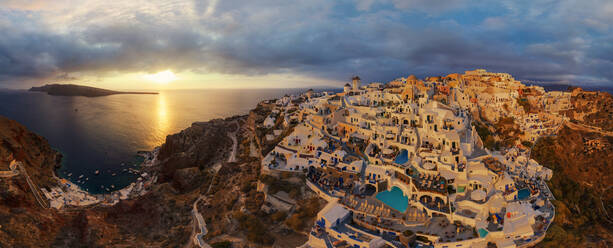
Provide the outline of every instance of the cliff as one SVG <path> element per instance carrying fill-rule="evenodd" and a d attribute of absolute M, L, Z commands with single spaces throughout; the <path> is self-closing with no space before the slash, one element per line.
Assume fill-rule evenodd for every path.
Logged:
<path fill-rule="evenodd" d="M 560 130 L 556 136 L 542 138 L 535 144 L 531 157 L 541 164 L 553 170 L 553 177 L 548 183 L 555 197 L 556 217 L 544 240 L 538 247 L 610 247 L 613 242 L 613 204 L 613 176 L 611 172 L 613 168 L 613 137 L 594 132 L 574 129 L 567 126 Z"/>
<path fill-rule="evenodd" d="M 611 247 L 613 243 L 613 176 L 611 172 L 613 168 L 613 118 L 613 97 L 608 93 L 584 91 L 579 88 L 574 88 L 571 97 L 572 108 L 564 113 L 571 119 L 555 136 L 541 138 L 534 146 L 531 157 L 541 164 L 553 170 L 553 177 L 549 186 L 556 198 L 556 217 L 554 223 L 548 231 L 546 239 L 538 247 L 558 247 L 562 246 L 577 247 Z"/>
<path fill-rule="evenodd" d="M 38 135 L 27 130 L 25 127 L 13 120 L 0 116 L 0 169 L 8 168 L 9 162 L 14 159 L 21 162 L 34 182 L 41 186 L 51 186 L 56 183 L 52 179 L 55 168 L 60 166 L 62 155 L 51 148 L 46 139 Z"/>
<path fill-rule="evenodd" d="M 116 91 L 98 88 L 93 87 L 70 84 L 49 84 L 39 87 L 33 87 L 28 90 L 31 91 L 45 92 L 50 95 L 61 96 L 78 96 L 95 97 L 112 95 L 117 94 L 159 94 L 156 92 L 130 92 Z"/>
<path fill-rule="evenodd" d="M 590 91 L 585 91 L 580 88 L 572 88 L 571 100 L 572 108 L 564 113 L 574 122 L 587 125 L 607 131 L 613 131 L 613 97 L 608 92 Z"/>
<path fill-rule="evenodd" d="M 201 191 L 207 190 L 211 182 L 211 169 L 207 166 L 227 159 L 227 150 L 231 143 L 230 138 L 226 135 L 227 127 L 232 127 L 236 120 L 216 120 L 205 123 L 198 123 L 179 134 L 169 136 L 167 140 L 168 144 L 164 145 L 160 163 L 150 170 L 164 178 L 151 188 L 147 194 L 139 198 L 122 201 L 111 207 L 98 206 L 65 210 L 58 210 L 41 207 L 37 202 L 23 174 L 6 178 L 0 178 L 0 247 L 183 247 L 191 242 L 190 234 L 193 228 L 192 205 Z M 42 188 L 56 184 L 57 180 L 53 178 L 53 169 L 60 164 L 61 155 L 50 147 L 45 139 L 29 131 L 15 121 L 0 117 L 0 170 L 4 171 L 8 170 L 8 162 L 14 158 L 22 162 L 33 182 Z"/>
<path fill-rule="evenodd" d="M 60 164 L 61 155 L 50 147 L 45 139 L 31 132 L 15 121 L 0 116 L 0 170 L 6 171 L 11 160 L 15 159 L 22 163 L 22 168 L 17 168 L 18 175 L 0 178 L 0 247 L 44 247 L 51 243 L 55 234 L 66 220 L 52 211 L 45 210 L 39 205 L 21 169 L 26 171 L 32 183 L 39 188 L 51 186 L 57 183 L 53 178 L 53 169 Z"/>
<path fill-rule="evenodd" d="M 159 179 L 145 195 L 134 199 L 124 200 L 111 207 L 97 206 L 59 210 L 43 208 L 37 203 L 23 175 L 0 179 L 0 247 L 192 247 L 197 223 L 192 212 L 194 206 L 203 216 L 209 232 L 205 237 L 206 242 L 213 243 L 231 240 L 235 245 L 253 247 L 276 245 L 282 247 L 295 247 L 307 241 L 304 233 L 312 223 L 312 213 L 316 213 L 321 204 L 315 195 L 306 193 L 305 185 L 270 179 L 265 180 L 277 191 L 282 189 L 293 193 L 299 210 L 289 218 L 285 213 L 270 214 L 262 211 L 266 193 L 258 191 L 256 186 L 260 178 L 260 161 L 258 156 L 252 157 L 254 153 L 261 153 L 256 135 L 257 124 L 270 112 L 270 107 L 259 107 L 248 115 L 195 123 L 190 127 L 176 134 L 169 135 L 159 151 L 156 164 L 147 171 L 159 175 Z M 43 138 L 28 131 L 22 126 L 5 118 L 0 118 L 0 136 L 2 140 L 0 170 L 6 170 L 8 161 L 14 157 L 22 161 L 34 181 L 42 187 L 56 184 L 52 169 L 60 163 L 61 155 L 52 149 Z M 293 219 L 292 226 L 301 230 L 296 233 L 283 224 L 286 219 Z"/>

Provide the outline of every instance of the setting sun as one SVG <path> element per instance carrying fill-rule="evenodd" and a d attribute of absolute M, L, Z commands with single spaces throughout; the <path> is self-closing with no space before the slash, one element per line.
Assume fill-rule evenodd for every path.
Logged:
<path fill-rule="evenodd" d="M 144 78 L 150 81 L 152 81 L 158 83 L 165 84 L 174 81 L 178 79 L 174 73 L 170 70 L 167 70 L 159 72 L 152 74 L 148 74 L 144 75 Z"/>

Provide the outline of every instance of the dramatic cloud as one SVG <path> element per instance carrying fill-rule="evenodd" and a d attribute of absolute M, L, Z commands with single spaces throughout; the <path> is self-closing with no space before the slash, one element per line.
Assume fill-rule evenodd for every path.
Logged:
<path fill-rule="evenodd" d="M 236 74 L 247 75 L 292 74 L 329 80 L 344 80 L 357 73 L 367 80 L 384 81 L 413 73 L 420 76 L 458 72 L 468 69 L 481 68 L 512 73 L 518 79 L 605 85 L 613 83 L 613 3 L 606 0 L 571 1 L 567 0 L 508 1 L 499 4 L 490 1 L 444 0 L 376 1 L 364 0 L 331 1 L 325 0 L 303 1 L 285 1 L 281 0 L 255 1 L 218 0 L 189 2 L 179 1 L 97 1 L 45 0 L 15 1 L 0 2 L 0 87 L 11 86 L 30 80 L 72 80 L 84 75 L 102 77 L 110 73 L 151 72 L 168 69 L 178 72 Z"/>

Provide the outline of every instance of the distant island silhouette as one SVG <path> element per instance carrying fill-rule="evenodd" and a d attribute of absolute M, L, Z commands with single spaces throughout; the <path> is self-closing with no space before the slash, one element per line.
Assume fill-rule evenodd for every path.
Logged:
<path fill-rule="evenodd" d="M 48 84 L 38 87 L 33 87 L 28 90 L 30 91 L 45 92 L 50 95 L 59 96 L 76 96 L 95 97 L 112 95 L 117 94 L 159 94 L 156 92 L 134 92 L 116 91 L 93 87 L 71 84 Z"/>

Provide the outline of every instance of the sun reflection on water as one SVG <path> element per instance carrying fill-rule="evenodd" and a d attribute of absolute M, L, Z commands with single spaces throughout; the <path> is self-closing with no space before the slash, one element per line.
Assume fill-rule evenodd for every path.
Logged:
<path fill-rule="evenodd" d="M 152 147 L 157 146 L 163 143 L 165 139 L 166 133 L 167 135 L 170 128 L 170 116 L 168 108 L 165 94 L 161 91 L 158 95 L 157 108 L 155 111 L 157 113 L 156 118 L 157 116 L 157 128 L 155 129 L 156 133 L 152 137 L 153 140 L 150 141 Z"/>

